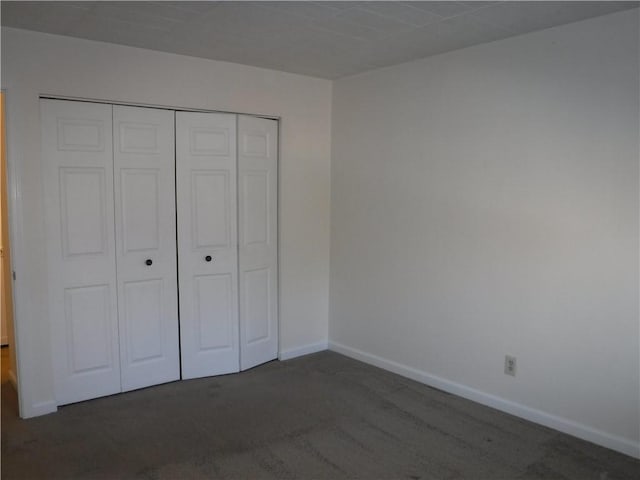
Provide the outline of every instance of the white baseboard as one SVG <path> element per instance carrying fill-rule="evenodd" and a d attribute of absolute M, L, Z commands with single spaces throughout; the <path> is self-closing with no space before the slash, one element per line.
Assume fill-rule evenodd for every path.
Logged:
<path fill-rule="evenodd" d="M 369 353 L 334 342 L 330 341 L 327 347 L 331 350 L 433 387 L 528 420 L 633 457 L 640 458 L 640 443 L 593 428 L 586 425 L 513 402 L 481 391 L 422 371 Z"/>
<path fill-rule="evenodd" d="M 22 410 L 20 413 L 21 418 L 30 418 L 48 414 L 52 413 L 57 411 L 57 405 L 55 401 L 44 401 L 46 402 L 41 402 L 31 405 L 31 408 L 24 412 Z"/>
<path fill-rule="evenodd" d="M 281 351 L 278 356 L 279 360 L 286 360 L 309 354 L 314 353 L 328 349 L 328 342 L 324 341 L 293 348 Z"/>

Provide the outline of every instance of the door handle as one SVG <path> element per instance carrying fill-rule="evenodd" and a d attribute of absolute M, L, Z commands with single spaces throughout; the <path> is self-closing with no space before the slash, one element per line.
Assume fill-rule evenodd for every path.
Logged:
<path fill-rule="evenodd" d="M 147 259 L 145 262 L 145 263 L 147 266 L 151 266 L 153 263 L 154 262 L 150 259 Z"/>

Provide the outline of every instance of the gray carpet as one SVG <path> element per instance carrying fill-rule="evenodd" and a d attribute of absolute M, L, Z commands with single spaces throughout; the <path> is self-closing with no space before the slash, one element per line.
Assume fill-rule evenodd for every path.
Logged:
<path fill-rule="evenodd" d="M 640 461 L 479 405 L 328 351 L 284 362 L 273 362 L 240 374 L 179 382 L 63 407 L 55 414 L 23 421 L 15 417 L 15 394 L 9 384 L 2 385 L 2 479 L 215 479 L 219 478 L 280 479 L 402 478 L 407 479 L 589 479 L 604 480 L 640 478 Z"/>

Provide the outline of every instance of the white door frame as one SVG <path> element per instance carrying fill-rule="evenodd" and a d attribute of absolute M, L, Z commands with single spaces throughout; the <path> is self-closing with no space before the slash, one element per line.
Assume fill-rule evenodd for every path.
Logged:
<path fill-rule="evenodd" d="M 29 387 L 21 380 L 24 365 L 28 365 L 28 358 L 24 358 L 23 349 L 25 341 L 21 333 L 23 311 L 28 310 L 29 292 L 24 286 L 20 272 L 24 271 L 25 261 L 23 221 L 23 209 L 24 197 L 22 189 L 23 181 L 22 167 L 18 156 L 12 153 L 11 140 L 20 138 L 17 128 L 7 121 L 14 116 L 8 113 L 12 110 L 11 89 L 3 89 L 5 106 L 7 189 L 9 234 L 11 239 L 12 268 L 15 276 L 12 290 L 13 298 L 14 344 L 16 359 L 15 370 L 17 385 L 19 415 L 24 418 L 25 412 L 29 412 L 29 418 L 57 411 L 57 404 L 49 402 L 32 405 L 25 405 L 25 397 L 32 397 L 24 391 Z M 111 100 L 50 94 L 42 92 L 38 96 L 38 101 L 45 99 L 81 101 L 95 103 L 107 103 L 112 105 L 135 106 L 190 112 L 221 113 L 230 113 L 272 119 L 278 121 L 278 150 L 277 154 L 278 174 L 277 210 L 278 226 L 277 232 L 278 250 L 277 260 L 278 270 L 278 293 L 277 297 L 278 311 L 282 312 L 281 304 L 280 231 L 281 225 L 280 218 L 281 192 L 280 186 L 281 174 L 280 164 L 282 139 L 282 118 L 277 115 L 248 112 L 204 109 L 168 105 L 125 102 Z M 279 313 L 278 318 L 278 358 L 280 358 L 282 342 L 281 340 L 282 332 Z M 45 219 L 44 214 L 41 220 L 43 232 Z M 50 322 L 47 316 L 47 329 Z"/>
<path fill-rule="evenodd" d="M 8 121 L 9 115 L 12 105 L 10 89 L 3 89 L 4 96 L 6 145 L 5 143 L 7 184 L 8 221 L 11 250 L 13 287 L 12 291 L 13 299 L 14 343 L 11 347 L 15 349 L 15 362 L 16 388 L 18 395 L 18 408 L 20 416 L 26 409 L 24 405 L 24 382 L 20 382 L 22 367 L 20 321 L 23 307 L 28 301 L 27 294 L 21 286 L 22 280 L 21 276 L 16 274 L 24 264 L 24 251 L 23 242 L 24 234 L 22 228 L 22 218 L 23 199 L 21 187 L 22 183 L 22 173 L 20 164 L 12 153 L 12 148 L 10 144 L 14 129 Z M 45 218 L 43 214 L 42 221 L 44 230 Z M 53 369 L 51 373 L 53 378 Z"/>

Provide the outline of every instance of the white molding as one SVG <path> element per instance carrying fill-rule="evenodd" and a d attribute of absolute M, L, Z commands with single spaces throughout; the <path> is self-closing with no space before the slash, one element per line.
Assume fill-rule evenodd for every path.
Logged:
<path fill-rule="evenodd" d="M 21 122 L 20 115 L 15 116 L 11 114 L 15 103 L 11 98 L 11 88 L 3 84 L 5 115 L 5 163 L 7 179 L 7 196 L 8 212 L 9 244 L 12 273 L 13 327 L 13 347 L 15 351 L 15 362 L 14 369 L 22 373 L 21 365 L 23 365 L 23 346 L 24 341 L 22 337 L 23 325 L 28 321 L 23 318 L 24 311 L 28 310 L 28 299 L 23 297 L 23 247 L 24 239 L 22 209 L 23 205 L 22 177 L 21 146 L 20 129 L 11 126 Z M 19 415 L 23 417 L 27 393 L 23 387 L 25 382 L 15 382 L 15 386 L 18 396 L 18 405 Z M 14 371 L 14 375 L 17 379 L 21 374 Z M 28 325 L 24 325 L 24 329 L 28 330 Z"/>
<path fill-rule="evenodd" d="M 63 100 L 81 102 L 99 103 L 104 104 L 148 108 L 186 112 L 212 113 L 221 114 L 226 114 L 245 115 L 254 117 L 280 121 L 282 117 L 278 115 L 241 112 L 226 110 L 217 110 L 188 107 L 184 107 L 173 105 L 152 104 L 146 103 L 140 103 L 129 101 L 119 101 L 100 98 L 82 97 L 53 94 L 42 93 L 38 95 L 39 99 Z"/>
<path fill-rule="evenodd" d="M 57 405 L 55 401 L 51 400 L 52 401 L 46 401 L 33 404 L 28 410 L 27 412 L 21 412 L 21 418 L 28 418 L 35 417 L 48 414 L 53 413 L 57 411 Z"/>
<path fill-rule="evenodd" d="M 329 341 L 329 349 L 355 359 L 392 372 L 430 386 L 522 418 L 630 456 L 640 459 L 640 442 L 638 442 L 608 433 L 583 424 L 511 401 L 428 373 L 336 342 Z"/>
<path fill-rule="evenodd" d="M 313 353 L 329 349 L 328 348 L 328 341 L 323 341 L 298 347 L 286 350 L 280 351 L 279 354 L 278 359 L 282 361 Z"/>

